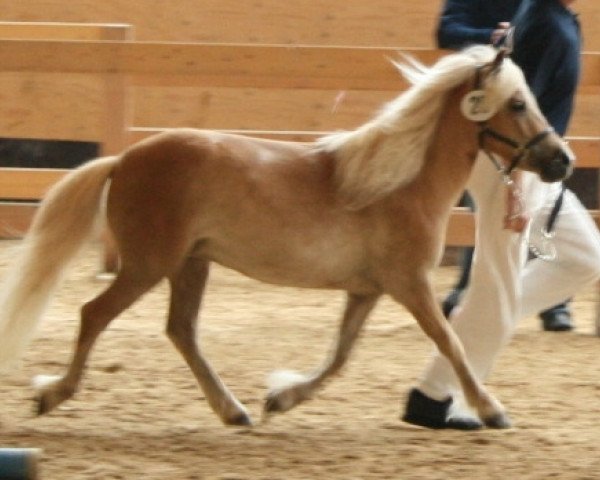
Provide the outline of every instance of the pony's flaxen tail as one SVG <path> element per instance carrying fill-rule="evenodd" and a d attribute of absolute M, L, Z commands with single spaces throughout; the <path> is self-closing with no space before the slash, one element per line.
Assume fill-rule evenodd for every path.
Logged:
<path fill-rule="evenodd" d="M 41 205 L 36 215 L 15 262 L 10 268 L 0 291 L 0 370 L 5 369 L 20 356 L 33 334 L 40 318 L 66 267 L 92 233 L 101 209 L 104 188 L 118 157 L 107 157 L 95 160 L 71 172 L 51 188 Z"/>

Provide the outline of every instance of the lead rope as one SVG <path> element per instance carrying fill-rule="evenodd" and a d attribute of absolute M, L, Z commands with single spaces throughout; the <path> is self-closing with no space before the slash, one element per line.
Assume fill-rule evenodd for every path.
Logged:
<path fill-rule="evenodd" d="M 521 188 L 520 188 L 518 183 L 514 181 L 510 175 L 504 174 L 503 177 L 503 182 L 506 188 L 510 193 L 512 199 L 515 204 L 510 215 L 507 215 L 506 220 L 513 221 L 519 219 L 523 217 L 525 212 L 525 205 Z M 520 232 L 526 227 L 526 223 L 522 225 Z"/>
<path fill-rule="evenodd" d="M 505 185 L 506 189 L 511 191 L 511 194 L 516 203 L 516 207 L 508 219 L 513 220 L 521 216 L 525 211 L 525 207 L 522 192 L 518 185 L 513 179 L 511 174 L 523 153 L 523 147 L 512 140 L 498 134 L 492 130 L 488 129 L 486 125 L 480 123 L 479 142 L 479 148 L 489 159 L 501 176 L 503 184 Z M 517 153 L 514 158 L 509 168 L 505 168 L 486 147 L 484 139 L 485 134 L 493 136 L 517 149 Z"/>
<path fill-rule="evenodd" d="M 516 203 L 516 207 L 508 219 L 515 219 L 522 215 L 525 211 L 525 206 L 522 192 L 517 183 L 512 179 L 511 174 L 519 162 L 526 150 L 537 143 L 553 130 L 549 128 L 537 135 L 525 145 L 522 146 L 488 128 L 484 122 L 480 122 L 479 147 L 490 160 L 502 177 L 502 180 L 506 188 L 512 190 L 512 195 Z M 545 227 L 540 228 L 540 244 L 536 245 L 531 240 L 531 232 L 525 237 L 525 241 L 528 248 L 535 257 L 545 261 L 555 261 L 557 257 L 557 251 L 553 241 L 555 234 L 554 229 L 562 204 L 564 195 L 565 187 L 563 182 L 561 191 L 555 202 Z M 508 168 L 503 167 L 491 152 L 486 148 L 484 139 L 485 135 L 489 135 L 516 148 L 517 152 Z"/>
<path fill-rule="evenodd" d="M 528 237 L 527 241 L 527 245 L 530 251 L 538 258 L 545 261 L 555 261 L 558 256 L 553 240 L 555 236 L 555 232 L 554 228 L 563 203 L 564 194 L 566 187 L 564 183 L 562 183 L 561 190 L 554 204 L 545 227 L 541 227 L 540 232 L 541 243 L 539 247 L 534 244 Z"/>

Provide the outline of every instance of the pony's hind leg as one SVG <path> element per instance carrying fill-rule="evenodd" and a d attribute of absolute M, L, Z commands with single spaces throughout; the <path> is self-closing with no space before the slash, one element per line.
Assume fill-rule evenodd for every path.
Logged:
<path fill-rule="evenodd" d="M 265 413 L 283 412 L 310 398 L 316 389 L 318 389 L 327 378 L 335 373 L 344 365 L 368 315 L 376 305 L 379 295 L 369 295 L 365 296 L 349 294 L 347 300 L 345 311 L 342 319 L 336 344 L 332 354 L 314 374 L 304 375 L 294 372 L 285 371 L 272 374 L 270 379 L 271 387 L 264 406 Z"/>
<path fill-rule="evenodd" d="M 192 371 L 205 394 L 209 404 L 226 425 L 250 425 L 251 421 L 247 411 L 223 383 L 218 375 L 204 358 L 201 353 L 196 340 L 196 327 L 199 309 L 209 269 L 208 261 L 190 256 L 179 271 L 170 278 L 171 292 L 171 298 L 167 329 L 167 334 L 175 346 L 182 355 Z"/>
<path fill-rule="evenodd" d="M 467 402 L 475 409 L 482 420 L 488 427 L 499 428 L 506 428 L 510 426 L 510 422 L 501 404 L 488 392 L 477 378 L 469 364 L 461 341 L 443 315 L 440 307 L 436 301 L 430 283 L 424 279 L 420 279 L 415 275 L 410 282 L 410 288 L 402 291 L 390 291 L 391 295 L 411 312 L 424 332 L 433 340 L 441 354 L 445 356 L 452 366 L 459 380 Z"/>
<path fill-rule="evenodd" d="M 124 268 L 118 274 L 114 281 L 105 291 L 82 307 L 80 326 L 75 350 L 71 362 L 65 375 L 57 378 L 51 377 L 42 377 L 34 381 L 38 390 L 38 414 L 44 414 L 55 408 L 61 403 L 74 395 L 80 382 L 88 356 L 97 338 L 111 321 L 157 283 L 160 277 L 152 277 L 141 275 L 132 275 Z"/>

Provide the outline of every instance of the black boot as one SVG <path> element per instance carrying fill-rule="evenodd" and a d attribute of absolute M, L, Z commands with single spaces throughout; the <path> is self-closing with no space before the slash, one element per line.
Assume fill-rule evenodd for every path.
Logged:
<path fill-rule="evenodd" d="M 429 398 L 417 389 L 412 389 L 409 394 L 404 415 L 401 420 L 411 424 L 432 429 L 443 429 L 474 430 L 482 428 L 483 424 L 474 418 L 464 417 L 456 417 L 448 418 L 449 409 L 452 403 L 452 397 L 443 401 L 439 401 Z"/>
<path fill-rule="evenodd" d="M 564 303 L 551 308 L 543 312 L 541 312 L 539 316 L 542 321 L 544 331 L 552 331 L 556 332 L 569 331 L 573 329 L 571 315 L 569 310 L 568 303 Z"/>

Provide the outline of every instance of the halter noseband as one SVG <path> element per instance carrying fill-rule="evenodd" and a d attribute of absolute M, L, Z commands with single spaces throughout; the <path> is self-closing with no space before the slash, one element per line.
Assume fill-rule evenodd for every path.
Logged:
<path fill-rule="evenodd" d="M 475 122 L 479 125 L 478 141 L 479 149 L 485 153 L 492 162 L 498 171 L 502 173 L 505 183 L 511 183 L 510 175 L 520 162 L 529 150 L 543 140 L 547 136 L 555 130 L 550 126 L 535 135 L 524 144 L 519 142 L 496 131 L 489 126 L 487 120 Z M 508 167 L 502 167 L 486 147 L 485 141 L 488 136 L 500 142 L 508 145 L 516 151 Z M 482 65 L 479 65 L 476 70 L 474 90 L 481 90 L 481 73 Z"/>
<path fill-rule="evenodd" d="M 518 165 L 526 153 L 533 147 L 543 140 L 547 136 L 555 130 L 550 126 L 538 133 L 532 138 L 524 144 L 522 144 L 506 136 L 501 134 L 489 127 L 486 121 L 478 122 L 479 127 L 478 140 L 479 149 L 483 151 L 494 164 L 499 171 L 505 176 L 509 176 Z M 486 137 L 491 137 L 512 147 L 516 151 L 508 167 L 501 167 L 493 156 L 485 146 L 485 141 Z"/>

